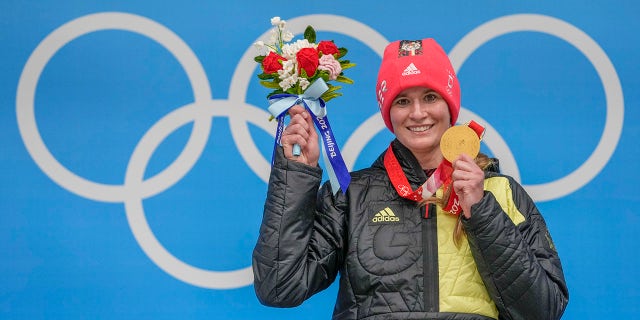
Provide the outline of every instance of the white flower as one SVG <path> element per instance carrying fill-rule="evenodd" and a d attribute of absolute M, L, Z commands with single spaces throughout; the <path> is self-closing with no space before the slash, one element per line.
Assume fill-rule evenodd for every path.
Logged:
<path fill-rule="evenodd" d="M 260 54 L 266 56 L 270 51 L 274 51 L 272 47 L 267 45 L 264 41 L 258 40 L 260 41 L 257 41 L 253 44 Z"/>
<path fill-rule="evenodd" d="M 273 44 L 277 44 L 278 38 L 278 33 L 276 29 L 272 29 L 270 33 L 270 37 L 269 38 L 268 43 Z"/>
<path fill-rule="evenodd" d="M 300 86 L 302 90 L 306 90 L 306 89 L 310 84 L 311 83 L 307 79 L 303 77 L 299 77 L 298 80 Z"/>
<path fill-rule="evenodd" d="M 292 32 L 289 31 L 283 32 L 283 37 L 282 35 L 283 41 L 288 42 L 292 40 L 294 36 L 294 34 Z"/>
<path fill-rule="evenodd" d="M 296 60 L 294 59 L 290 60 L 283 61 L 283 65 L 282 72 L 288 74 L 286 75 L 296 74 L 295 70 Z M 283 79 L 283 77 L 280 78 Z"/>
<path fill-rule="evenodd" d="M 275 27 L 280 30 L 284 29 L 284 28 L 286 25 L 286 20 L 283 20 L 278 16 L 271 18 L 271 25 Z"/>
<path fill-rule="evenodd" d="M 294 74 L 288 76 L 284 78 L 283 78 L 282 77 L 288 74 L 284 73 L 280 76 L 282 78 L 282 80 L 279 84 L 283 91 L 284 90 L 285 91 L 290 88 L 293 87 L 298 80 L 298 76 Z"/>
<path fill-rule="evenodd" d="M 291 59 L 295 59 L 295 57 L 298 51 L 303 48 L 315 48 L 317 45 L 310 43 L 307 39 L 303 39 L 301 40 L 297 40 L 296 42 L 288 44 L 283 45 L 282 50 L 282 56 L 289 60 Z"/>

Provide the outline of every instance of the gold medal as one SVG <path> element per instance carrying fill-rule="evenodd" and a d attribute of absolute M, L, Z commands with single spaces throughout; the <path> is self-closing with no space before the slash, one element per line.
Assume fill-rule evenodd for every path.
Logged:
<path fill-rule="evenodd" d="M 442 153 L 445 159 L 452 163 L 458 156 L 464 153 L 471 157 L 472 159 L 476 157 L 480 150 L 480 139 L 475 131 L 466 125 L 457 125 L 459 126 L 454 126 L 447 129 L 441 138 L 440 147 Z"/>

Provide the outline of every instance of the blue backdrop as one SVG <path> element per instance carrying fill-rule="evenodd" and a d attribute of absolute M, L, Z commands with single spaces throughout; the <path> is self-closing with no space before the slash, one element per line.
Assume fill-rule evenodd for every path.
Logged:
<path fill-rule="evenodd" d="M 462 122 L 473 119 L 488 126 L 482 150 L 500 158 L 503 171 L 516 177 L 535 198 L 549 225 L 563 262 L 571 297 L 564 319 L 634 318 L 640 311 L 639 215 L 640 199 L 638 192 L 639 85 L 638 2 L 522 1 L 375 2 L 371 1 L 315 2 L 231 1 L 221 5 L 213 1 L 3 1 L 0 8 L 0 319 L 255 319 L 329 319 L 337 291 L 334 286 L 293 309 L 273 309 L 259 305 L 252 288 L 251 255 L 260 223 L 275 127 L 266 114 L 266 89 L 258 85 L 253 43 L 267 36 L 272 16 L 281 16 L 299 37 L 307 23 L 315 26 L 319 39 L 331 39 L 350 50 L 347 57 L 358 65 L 346 72 L 356 83 L 343 89 L 344 96 L 328 103 L 329 117 L 349 169 L 368 166 L 392 139 L 378 116 L 374 92 L 376 73 L 384 46 L 391 40 L 435 37 L 454 61 L 462 87 Z"/>

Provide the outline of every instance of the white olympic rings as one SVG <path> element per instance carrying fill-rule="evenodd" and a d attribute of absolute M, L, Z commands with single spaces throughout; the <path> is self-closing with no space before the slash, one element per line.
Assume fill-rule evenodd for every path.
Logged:
<path fill-rule="evenodd" d="M 132 14 L 111 12 L 88 15 L 69 22 L 56 29 L 41 42 L 29 58 L 19 80 L 16 102 L 17 120 L 21 136 L 29 153 L 41 170 L 62 187 L 80 196 L 97 201 L 124 203 L 128 221 L 136 240 L 150 259 L 163 270 L 177 279 L 196 286 L 218 289 L 234 288 L 249 285 L 254 281 L 251 267 L 222 272 L 199 269 L 185 263 L 168 252 L 155 237 L 146 220 L 142 200 L 162 192 L 178 182 L 193 166 L 200 156 L 209 137 L 212 116 L 228 116 L 232 136 L 243 158 L 256 175 L 267 183 L 270 164 L 252 141 L 247 122 L 251 122 L 273 136 L 275 125 L 267 121 L 268 113 L 263 109 L 245 103 L 247 89 L 256 67 L 250 47 L 241 58 L 232 78 L 228 100 L 213 100 L 208 79 L 198 58 L 184 42 L 169 29 L 149 19 Z M 174 55 L 186 72 L 194 94 L 194 102 L 176 109 L 165 116 L 149 129 L 137 145 L 129 161 L 123 185 L 108 185 L 90 181 L 71 172 L 54 158 L 42 140 L 35 121 L 34 102 L 35 93 L 41 73 L 54 54 L 69 42 L 85 34 L 110 29 L 130 31 L 149 37 L 159 43 Z M 527 30 L 545 32 L 559 37 L 580 49 L 596 68 L 605 89 L 607 105 L 607 119 L 601 140 L 594 152 L 582 166 L 568 176 L 548 184 L 527 186 L 537 200 L 548 200 L 561 197 L 584 186 L 606 165 L 617 145 L 621 131 L 623 114 L 622 90 L 615 70 L 603 50 L 590 38 L 580 30 L 558 19 L 537 15 L 515 15 L 495 19 L 473 30 L 456 45 L 449 55 L 457 71 L 466 59 L 481 45 L 494 38 L 507 33 Z M 295 33 L 301 33 L 308 24 L 314 25 L 316 30 L 340 33 L 359 39 L 380 56 L 388 41 L 373 29 L 352 19 L 331 15 L 310 15 L 288 20 L 288 27 Z M 159 144 L 178 128 L 193 121 L 194 125 L 189 140 L 180 154 L 165 170 L 145 180 L 144 175 L 148 162 Z M 385 128 L 377 110 L 355 130 L 343 147 L 343 155 L 348 168 L 352 169 L 356 159 L 368 141 Z M 481 120 L 488 127 L 484 142 L 501 161 L 503 168 L 519 180 L 516 162 L 503 139 L 486 121 Z M 479 116 L 463 108 L 460 118 L 480 120 Z M 269 32 L 265 32 L 259 39 L 265 39 Z"/>

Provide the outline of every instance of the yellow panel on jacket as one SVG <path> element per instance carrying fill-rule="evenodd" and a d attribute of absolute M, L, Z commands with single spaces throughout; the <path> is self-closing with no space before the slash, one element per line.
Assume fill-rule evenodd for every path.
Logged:
<path fill-rule="evenodd" d="M 453 232 L 458 218 L 442 210 L 438 207 L 437 214 L 438 228 L 439 278 L 440 312 L 458 312 L 479 314 L 496 319 L 498 318 L 498 310 L 489 295 L 478 271 L 467 240 L 462 240 L 459 249 L 453 242 Z M 484 186 L 485 190 L 492 192 L 501 207 L 517 226 L 526 219 L 517 209 L 512 199 L 512 194 L 508 180 L 502 176 L 485 179 Z M 441 196 L 441 188 L 437 196 Z"/>

